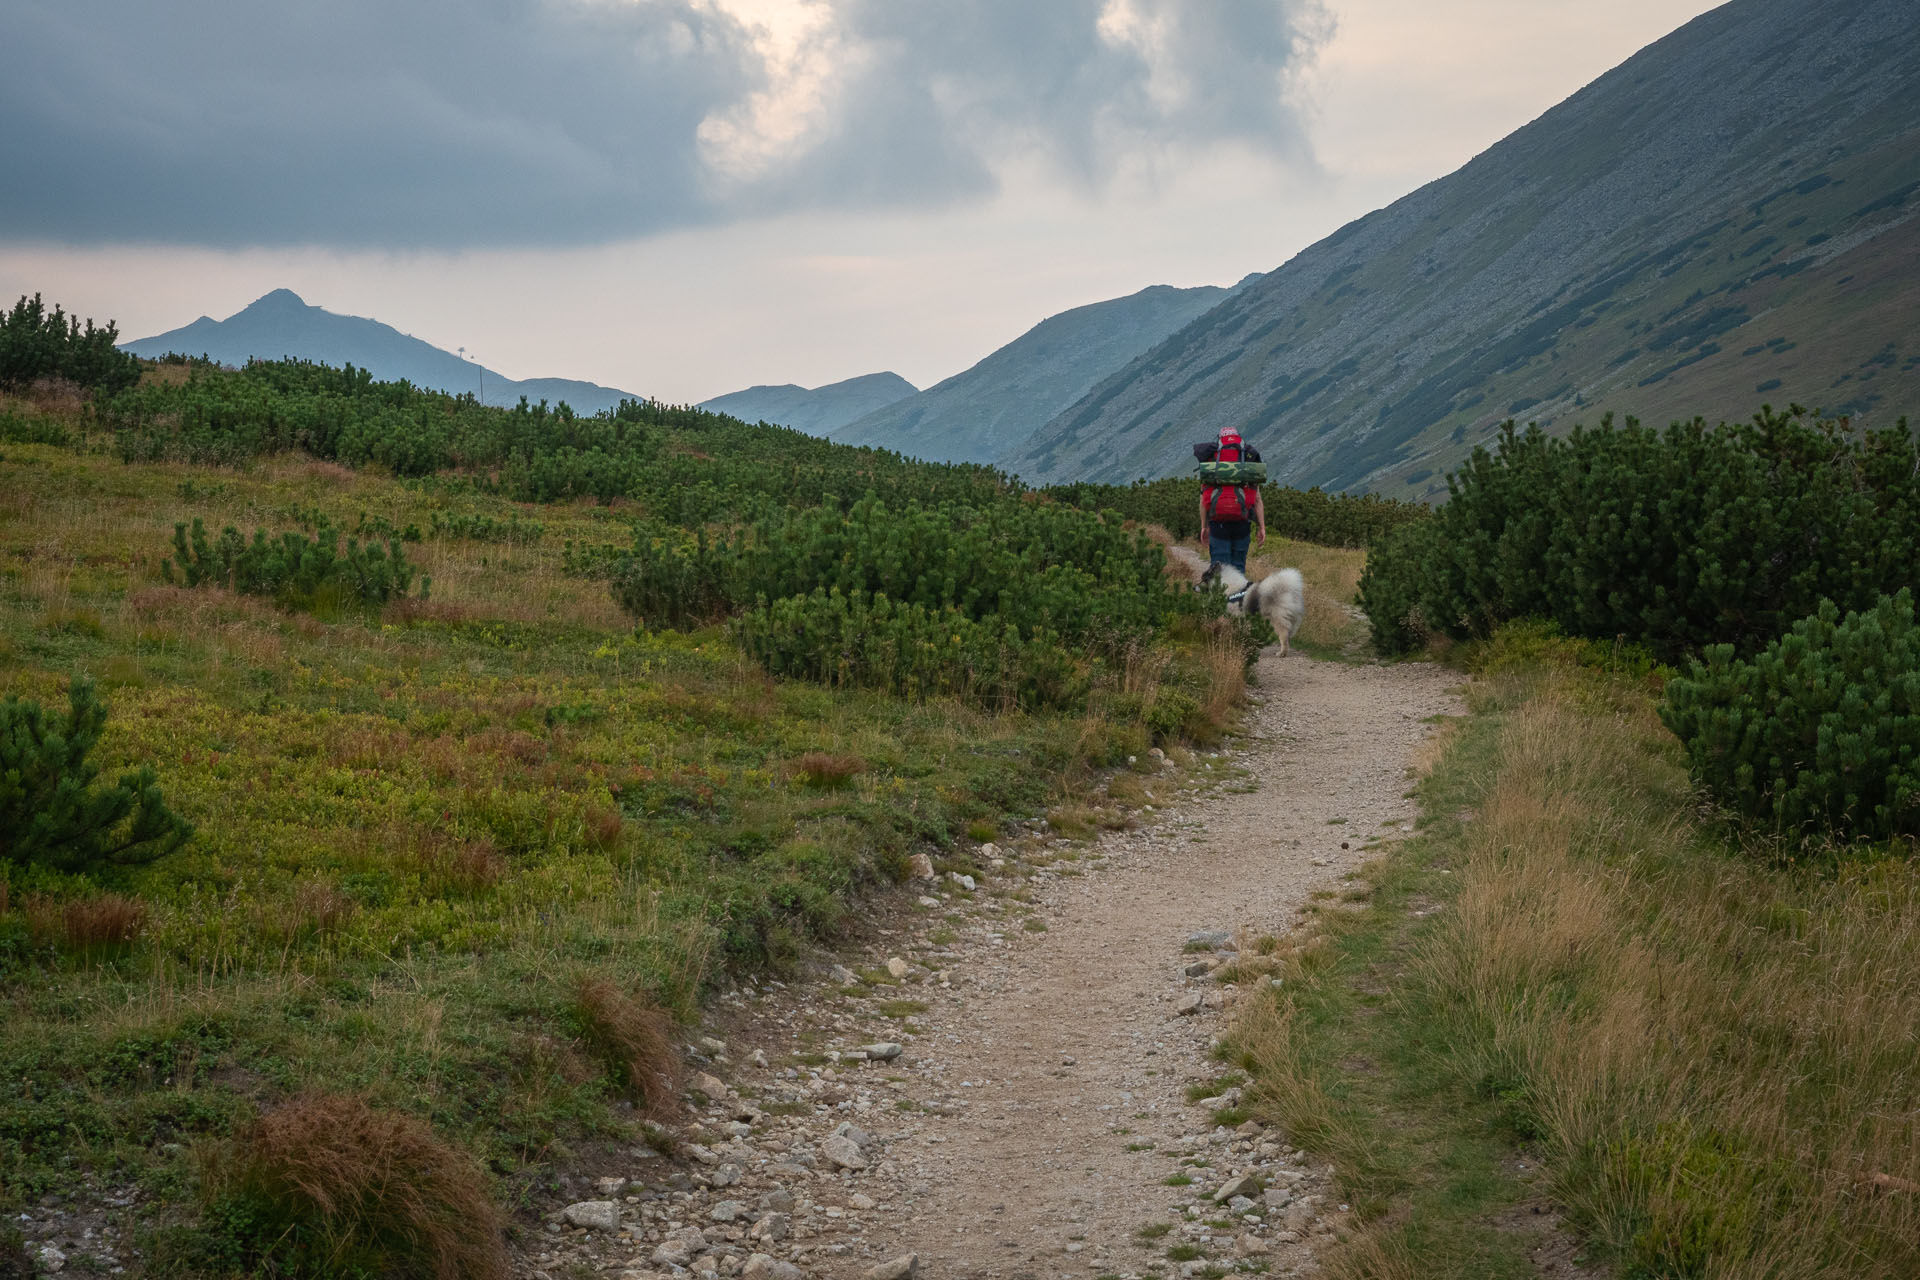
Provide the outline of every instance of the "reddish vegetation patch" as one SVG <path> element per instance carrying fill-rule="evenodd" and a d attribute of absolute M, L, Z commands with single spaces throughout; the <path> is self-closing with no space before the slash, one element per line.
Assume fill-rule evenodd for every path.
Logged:
<path fill-rule="evenodd" d="M 825 788 L 835 788 L 847 785 L 854 777 L 866 770 L 866 761 L 855 755 L 812 752 L 799 757 L 794 763 L 794 773 L 809 785 Z"/>
<path fill-rule="evenodd" d="M 651 1000 L 629 996 L 611 978 L 585 974 L 576 985 L 575 1006 L 595 1051 L 619 1073 L 648 1116 L 664 1119 L 676 1106 L 679 1063 L 672 1044 L 672 1017 Z"/>
<path fill-rule="evenodd" d="M 434 1277 L 438 1280 L 490 1280 L 508 1275 L 502 1215 L 490 1196 L 486 1174 L 471 1157 L 439 1139 L 425 1123 L 410 1116 L 379 1110 L 354 1095 L 308 1094 L 262 1116 L 215 1159 L 206 1179 L 213 1201 L 246 1203 L 261 1221 L 280 1227 L 269 1247 L 288 1245 L 309 1255 L 310 1261 L 333 1271 Z"/>

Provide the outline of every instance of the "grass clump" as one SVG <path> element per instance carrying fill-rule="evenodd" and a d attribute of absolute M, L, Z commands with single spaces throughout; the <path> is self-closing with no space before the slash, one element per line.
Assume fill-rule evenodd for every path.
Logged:
<path fill-rule="evenodd" d="M 492 1198 L 486 1174 L 472 1158 L 434 1135 L 429 1127 L 414 1117 L 375 1108 L 361 1097 L 309 1093 L 267 1113 L 211 1156 L 203 1177 L 207 1227 L 174 1248 L 186 1248 L 188 1266 L 293 1276 L 413 1275 L 445 1280 L 494 1280 L 509 1274 L 503 1239 L 504 1221 Z"/>
<path fill-rule="evenodd" d="M 624 992 L 616 981 L 602 974 L 589 974 L 577 979 L 574 996 L 575 1009 L 590 1044 L 637 1103 L 645 1116 L 656 1121 L 669 1117 L 677 1107 L 680 1064 L 672 1041 L 673 1021 L 671 1015 L 650 1000 Z"/>

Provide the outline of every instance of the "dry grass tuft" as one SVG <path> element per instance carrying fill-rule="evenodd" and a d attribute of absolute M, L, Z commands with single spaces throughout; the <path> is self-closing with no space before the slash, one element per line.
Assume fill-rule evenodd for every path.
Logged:
<path fill-rule="evenodd" d="M 810 752 L 799 757 L 793 764 L 794 775 L 810 786 L 825 789 L 837 789 L 848 785 L 853 778 L 866 771 L 867 763 L 857 755 Z"/>
<path fill-rule="evenodd" d="M 588 846 L 597 852 L 610 853 L 618 847 L 624 828 L 624 818 L 619 810 L 605 806 L 588 806 L 583 816 L 584 835 Z"/>
<path fill-rule="evenodd" d="M 68 902 L 59 911 L 59 937 L 69 949 L 87 954 L 123 949 L 137 941 L 144 929 L 149 916 L 148 908 L 139 900 L 116 894 L 104 894 L 96 897 Z M 43 906 L 43 929 L 51 924 L 51 909 Z"/>
<path fill-rule="evenodd" d="M 424 1122 L 407 1115 L 378 1110 L 357 1096 L 311 1093 L 266 1114 L 233 1141 L 210 1155 L 202 1185 L 209 1204 L 244 1204 L 263 1230 L 259 1244 L 273 1262 L 295 1261 L 294 1269 L 318 1273 L 429 1276 L 439 1280 L 490 1280 L 510 1274 L 503 1242 L 504 1217 L 489 1194 L 487 1176 L 475 1160 L 439 1139 Z"/>
<path fill-rule="evenodd" d="M 1246 665 L 1241 649 L 1225 625 L 1216 623 L 1208 632 L 1202 654 L 1205 688 L 1200 709 L 1200 719 L 1214 731 L 1190 733 L 1196 741 L 1215 741 L 1235 717 L 1244 700 L 1246 687 Z"/>
<path fill-rule="evenodd" d="M 631 997 L 608 976 L 583 974 L 575 986 L 574 1006 L 593 1048 L 621 1077 L 647 1117 L 658 1120 L 669 1118 L 678 1106 L 679 1061 L 672 1042 L 673 1020 L 670 1014 L 649 999 Z"/>
<path fill-rule="evenodd" d="M 258 908 L 257 927 L 262 935 L 281 944 L 314 940 L 335 935 L 346 925 L 358 908 L 354 899 L 333 886 L 317 880 L 308 880 L 300 883 L 288 899 Z"/>
<path fill-rule="evenodd" d="M 462 840 L 437 833 L 424 833 L 419 836 L 411 853 L 411 860 L 428 886 L 438 894 L 475 894 L 491 889 L 504 877 L 509 865 L 492 840 L 484 837 Z"/>

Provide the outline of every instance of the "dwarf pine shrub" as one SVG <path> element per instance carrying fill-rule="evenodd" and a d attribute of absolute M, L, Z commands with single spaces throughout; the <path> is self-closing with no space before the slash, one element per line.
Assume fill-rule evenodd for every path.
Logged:
<path fill-rule="evenodd" d="M 1671 662 L 1724 642 L 1752 655 L 1829 597 L 1845 609 L 1869 609 L 1880 595 L 1908 582 L 1920 553 L 1920 457 L 1905 421 L 1883 431 L 1857 433 L 1844 421 L 1811 421 L 1798 407 L 1741 424 L 1676 423 L 1663 431 L 1608 422 L 1561 439 L 1507 425 L 1494 452 L 1479 450 L 1449 481 L 1451 497 L 1428 524 L 1401 530 L 1373 550 L 1359 588 L 1378 648 L 1387 653 L 1407 652 L 1429 631 L 1460 639 L 1485 638 L 1502 621 L 1529 616 L 1554 620 L 1568 636 L 1633 641 Z"/>
<path fill-rule="evenodd" d="M 187 523 L 175 523 L 174 557 L 161 563 L 166 581 L 182 580 L 187 587 L 222 586 L 237 593 L 270 596 L 286 603 L 309 607 L 331 601 L 381 604 L 407 595 L 415 576 L 399 541 L 387 541 L 384 551 L 378 543 L 349 539 L 345 553 L 340 552 L 338 531 L 322 517 L 313 538 L 290 530 L 271 540 L 258 528 L 250 543 L 231 525 L 215 540 L 209 540 L 202 520 L 194 518 L 190 533 Z M 426 599 L 432 580 L 422 577 L 419 598 Z"/>
<path fill-rule="evenodd" d="M 109 394 L 130 389 L 141 378 L 138 359 L 117 349 L 118 328 L 110 321 L 103 329 L 88 318 L 83 328 L 80 318 L 68 316 L 58 304 L 49 313 L 38 293 L 29 298 L 23 295 L 0 319 L 0 389 L 19 390 L 43 379 L 57 378 Z"/>
<path fill-rule="evenodd" d="M 112 866 L 145 863 L 179 847 L 192 833 L 192 826 L 165 806 L 150 766 L 124 773 L 111 785 L 96 785 L 100 768 L 88 760 L 109 715 L 90 680 L 75 678 L 68 687 L 69 710 L 64 719 L 49 715 L 38 702 L 10 696 L 0 703 L 0 862 L 43 867 L 65 873 L 85 873 Z"/>
<path fill-rule="evenodd" d="M 1669 681 L 1660 717 L 1685 745 L 1693 775 L 1716 799 L 1736 813 L 1785 834 L 1882 840 L 1920 836 L 1920 626 L 1916 626 L 1912 593 L 1905 589 L 1870 608 L 1844 615 L 1830 600 L 1755 657 L 1742 661 L 1731 644 L 1714 646 L 1682 677 Z"/>
<path fill-rule="evenodd" d="M 954 696 L 978 705 L 1055 709 L 1071 708 L 1083 703 L 1088 685 L 1084 669 L 1064 648 L 1057 635 L 1042 629 L 1023 635 L 1019 627 L 997 616 L 975 621 L 956 608 L 894 602 L 884 595 L 836 588 L 778 599 L 745 612 L 733 625 L 739 641 L 769 672 L 823 683 L 884 690 L 907 697 Z"/>

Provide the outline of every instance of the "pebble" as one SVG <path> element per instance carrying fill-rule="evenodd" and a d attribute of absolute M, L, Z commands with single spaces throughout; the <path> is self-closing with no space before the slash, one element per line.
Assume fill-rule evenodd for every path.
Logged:
<path fill-rule="evenodd" d="M 709 1217 L 714 1221 L 722 1223 L 733 1223 L 747 1214 L 747 1206 L 736 1200 L 723 1200 L 713 1206 L 709 1212 Z"/>
<path fill-rule="evenodd" d="M 820 1145 L 820 1153 L 837 1168 L 857 1171 L 866 1169 L 869 1163 L 857 1144 L 847 1137 L 836 1135 L 827 1138 Z"/>
<path fill-rule="evenodd" d="M 754 1253 L 747 1260 L 740 1273 L 744 1280 L 800 1280 L 804 1273 L 792 1263 L 774 1258 L 764 1253 Z"/>
<path fill-rule="evenodd" d="M 862 1280 L 913 1280 L 917 1272 L 919 1258 L 917 1253 L 910 1253 L 883 1261 L 867 1268 L 862 1274 Z"/>
<path fill-rule="evenodd" d="M 1215 1202 L 1224 1204 L 1237 1197 L 1244 1198 L 1252 1194 L 1258 1194 L 1260 1189 L 1257 1179 L 1249 1175 L 1243 1175 L 1231 1179 L 1218 1190 L 1213 1197 Z"/>
<path fill-rule="evenodd" d="M 1181 998 L 1175 1005 L 1175 1014 L 1179 1016 L 1188 1016 L 1198 1014 L 1206 1001 L 1203 993 L 1195 992 Z"/>
<path fill-rule="evenodd" d="M 593 1200 L 571 1203 L 562 1210 L 562 1217 L 572 1226 L 612 1232 L 618 1229 L 620 1218 L 620 1205 L 610 1200 Z"/>
<path fill-rule="evenodd" d="M 886 971 L 896 980 L 905 978 L 910 967 L 906 961 L 899 956 L 889 957 L 885 964 Z"/>
<path fill-rule="evenodd" d="M 706 1072 L 695 1072 L 688 1081 L 690 1090 L 703 1094 L 711 1101 L 724 1101 L 729 1093 L 728 1087 L 716 1077 Z"/>

